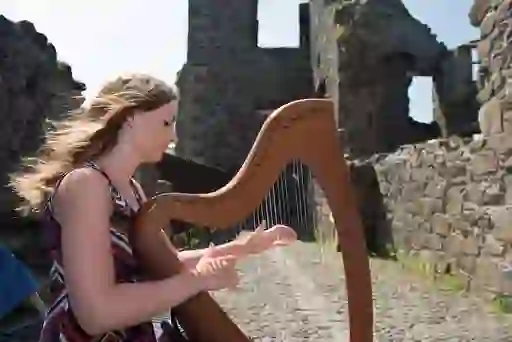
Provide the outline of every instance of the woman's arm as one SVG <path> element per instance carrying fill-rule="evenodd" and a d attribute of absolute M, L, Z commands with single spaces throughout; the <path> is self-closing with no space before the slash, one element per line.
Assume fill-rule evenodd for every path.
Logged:
<path fill-rule="evenodd" d="M 163 280 L 140 283 L 116 284 L 109 232 L 110 223 L 109 219 L 112 208 L 107 182 L 99 173 L 89 169 L 79 169 L 68 175 L 61 184 L 54 200 L 55 214 L 62 227 L 62 242 L 63 264 L 66 276 L 66 284 L 69 294 L 69 299 L 79 323 L 86 332 L 93 335 L 138 324 L 150 320 L 154 316 L 182 302 L 203 290 L 201 280 L 193 274 L 188 272 Z"/>
<path fill-rule="evenodd" d="M 167 245 L 167 250 L 177 256 L 187 269 L 194 269 L 197 263 L 205 253 L 207 250 L 210 257 L 220 257 L 230 255 L 237 257 L 241 257 L 247 254 L 245 248 L 241 245 L 240 241 L 236 240 L 220 245 L 209 248 L 203 249 L 190 250 L 178 251 L 172 244 L 166 234 L 162 230 L 162 244 Z M 134 181 L 134 184 L 142 200 L 146 202 L 147 198 L 142 188 L 138 182 Z"/>

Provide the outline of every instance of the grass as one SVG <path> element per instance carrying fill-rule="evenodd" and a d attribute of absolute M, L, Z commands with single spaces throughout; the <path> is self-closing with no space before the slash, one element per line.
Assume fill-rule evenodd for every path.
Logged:
<path fill-rule="evenodd" d="M 457 294 L 468 293 L 468 283 L 459 276 L 451 274 L 441 274 L 435 271 L 435 266 L 417 256 L 408 255 L 402 251 L 397 252 L 397 259 L 401 266 L 412 273 L 418 275 L 435 286 L 439 289 L 449 291 Z M 501 314 L 512 314 L 512 295 L 500 295 L 495 295 L 490 304 L 491 310 L 496 313 Z"/>
<path fill-rule="evenodd" d="M 491 307 L 496 313 L 507 314 L 512 314 L 512 295 L 498 295 L 493 298 Z"/>
<path fill-rule="evenodd" d="M 467 292 L 468 286 L 467 282 L 459 276 L 451 274 L 443 274 L 438 272 L 433 264 L 420 258 L 419 256 L 409 255 L 402 251 L 398 251 L 396 254 L 396 259 L 402 268 L 412 273 L 421 277 L 426 281 L 434 285 L 438 288 L 459 294 L 462 293 Z"/>
<path fill-rule="evenodd" d="M 322 258 L 324 258 L 337 252 L 338 240 L 337 232 L 334 223 L 330 222 L 327 220 L 323 220 L 314 226 L 314 235 L 315 241 L 319 248 Z"/>

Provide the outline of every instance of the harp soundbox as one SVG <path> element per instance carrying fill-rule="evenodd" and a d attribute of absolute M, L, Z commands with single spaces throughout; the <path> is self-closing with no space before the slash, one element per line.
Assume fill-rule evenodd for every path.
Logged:
<path fill-rule="evenodd" d="M 289 103 L 274 111 L 264 123 L 248 156 L 239 171 L 229 183 L 217 191 L 204 194 L 165 193 L 148 200 L 140 211 L 130 237 L 135 254 L 148 274 L 155 278 L 170 277 L 180 272 L 184 267 L 177 258 L 161 257 L 169 254 L 169 246 L 162 243 L 161 229 L 169 224 L 170 220 L 180 220 L 207 227 L 228 228 L 248 217 L 264 198 L 284 167 L 292 160 L 298 160 L 307 165 L 325 194 L 334 219 L 342 255 L 348 297 L 350 342 L 373 342 L 373 303 L 369 263 L 362 224 L 349 178 L 349 171 L 343 156 L 343 151 L 335 123 L 333 102 L 325 99 L 305 99 Z M 200 293 L 172 310 L 190 340 L 194 342 L 249 342 L 250 340 L 222 309 L 208 293 Z"/>

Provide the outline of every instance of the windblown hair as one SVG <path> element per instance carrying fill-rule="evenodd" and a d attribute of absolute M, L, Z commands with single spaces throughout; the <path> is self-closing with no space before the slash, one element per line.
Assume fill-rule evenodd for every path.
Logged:
<path fill-rule="evenodd" d="M 71 112 L 61 120 L 54 122 L 53 128 L 46 133 L 44 143 L 35 157 L 25 158 L 18 172 L 12 175 L 10 183 L 22 201 L 17 209 L 26 214 L 32 212 L 36 213 L 42 210 L 47 199 L 59 179 L 66 173 L 88 161 L 96 159 L 113 148 L 117 142 L 118 133 L 126 119 L 138 113 L 155 110 L 169 103 L 178 98 L 177 91 L 163 82 L 148 75 L 142 74 L 135 74 L 118 78 L 104 85 L 97 96 L 87 105 L 83 105 L 80 109 Z"/>

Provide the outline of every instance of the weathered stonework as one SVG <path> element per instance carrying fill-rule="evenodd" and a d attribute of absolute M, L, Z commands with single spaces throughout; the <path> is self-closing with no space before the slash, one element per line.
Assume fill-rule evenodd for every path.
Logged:
<path fill-rule="evenodd" d="M 44 245 L 37 222 L 29 218 L 19 218 L 13 211 L 18 200 L 11 188 L 7 187 L 8 175 L 18 167 L 21 156 L 31 155 L 40 147 L 47 119 L 56 120 L 63 114 L 80 106 L 82 100 L 73 98 L 80 95 L 85 88 L 83 84 L 74 80 L 69 65 L 57 60 L 56 50 L 43 34 L 39 33 L 30 22 L 24 21 L 15 23 L 0 15 L 0 114 L 2 121 L 0 128 L 0 166 L 0 185 L 0 243 L 7 245 L 34 269 L 38 275 L 46 276 L 47 268 L 45 253 L 42 249 Z"/>
<path fill-rule="evenodd" d="M 512 1 L 508 0 L 476 0 L 470 14 L 471 23 L 475 26 L 480 27 L 481 35 L 477 50 L 480 61 L 478 82 L 479 86 L 478 100 L 482 104 L 479 114 L 479 122 L 482 133 L 486 136 L 504 132 L 510 134 L 512 130 L 512 100 L 509 94 L 512 90 L 510 81 L 512 77 L 512 51 L 510 47 L 510 28 L 512 24 Z"/>
<path fill-rule="evenodd" d="M 344 128 L 344 145 L 351 156 L 356 157 L 370 156 L 375 153 L 392 151 L 402 144 L 418 142 L 428 139 L 453 134 L 467 134 L 475 131 L 476 116 L 478 108 L 475 100 L 476 88 L 471 76 L 471 55 L 464 52 L 462 48 L 450 51 L 436 39 L 430 28 L 411 16 L 400 0 L 343 1 L 339 0 L 311 0 L 310 4 L 311 18 L 311 60 L 316 88 L 336 101 L 339 126 Z M 414 76 L 432 76 L 435 84 L 434 99 L 436 110 L 433 124 L 422 124 L 409 117 L 409 105 L 408 90 Z"/>
<path fill-rule="evenodd" d="M 433 77 L 433 93 L 434 121 L 439 125 L 441 137 L 448 137 L 452 135 L 467 136 L 480 132 L 480 128 L 478 122 L 478 113 L 480 105 L 477 99 L 478 88 L 476 83 L 473 79 L 473 59 L 472 54 L 475 44 L 471 42 L 457 47 L 447 53 L 437 67 Z"/>
<path fill-rule="evenodd" d="M 390 224 L 395 246 L 398 249 L 419 254 L 424 260 L 434 265 L 437 272 L 456 274 L 466 279 L 470 288 L 494 294 L 512 294 L 512 279 L 506 270 L 512 265 L 512 162 L 512 137 L 504 135 L 495 135 L 486 139 L 477 140 L 456 138 L 432 141 L 412 146 L 404 146 L 397 152 L 384 157 L 374 163 Z"/>
<path fill-rule="evenodd" d="M 402 144 L 418 142 L 443 135 L 472 133 L 478 129 L 475 124 L 477 120 L 476 88 L 471 76 L 471 55 L 462 47 L 451 52 L 431 33 L 430 28 L 411 16 L 400 0 L 372 0 L 368 1 L 314 0 L 299 5 L 300 43 L 299 48 L 257 48 L 258 23 L 257 18 L 258 0 L 233 1 L 226 10 L 203 0 L 192 0 L 189 5 L 189 29 L 187 62 L 179 73 L 178 82 L 181 94 L 180 115 L 177 128 L 180 139 L 175 150 L 179 155 L 210 166 L 220 167 L 227 170 L 239 167 L 250 148 L 264 118 L 259 112 L 271 110 L 296 99 L 314 96 L 327 96 L 336 102 L 338 125 L 344 129 L 343 139 L 348 153 L 355 157 L 368 156 L 374 153 L 393 151 Z M 430 124 L 417 123 L 409 115 L 408 89 L 414 76 L 432 76 L 436 85 L 433 99 L 436 104 L 435 121 Z"/>
<path fill-rule="evenodd" d="M 272 110 L 296 99 L 309 97 L 313 94 L 312 79 L 309 64 L 309 25 L 307 12 L 308 8 L 307 4 L 301 6 L 301 46 L 297 48 L 258 48 L 257 43 L 258 28 L 257 13 L 258 0 L 231 0 L 221 8 L 217 3 L 204 0 L 191 0 L 189 4 L 189 25 L 187 61 L 180 72 L 178 80 L 181 97 L 177 131 L 180 139 L 176 147 L 176 153 L 181 156 L 207 165 L 229 170 L 237 169 L 242 163 L 249 151 L 264 119 L 258 112 L 262 110 Z"/>

